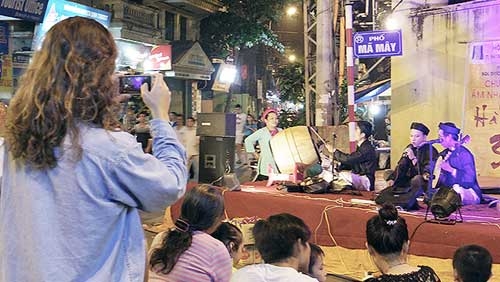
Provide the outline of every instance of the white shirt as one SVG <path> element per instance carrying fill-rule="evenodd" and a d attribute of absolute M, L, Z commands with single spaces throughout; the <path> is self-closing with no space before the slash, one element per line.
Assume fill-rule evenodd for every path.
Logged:
<path fill-rule="evenodd" d="M 282 267 L 269 264 L 255 264 L 253 265 L 246 266 L 233 273 L 231 280 L 231 282 L 277 282 L 281 281 L 306 282 L 317 282 L 318 280 L 309 276 L 305 275 L 290 267 Z"/>
<path fill-rule="evenodd" d="M 238 113 L 240 114 L 236 114 L 236 135 L 243 135 L 244 129 L 245 123 L 246 125 L 247 114 L 243 113 Z"/>
<path fill-rule="evenodd" d="M 195 126 L 191 127 L 186 126 L 182 128 L 184 128 L 182 144 L 184 145 L 187 153 L 188 158 L 192 157 L 193 156 L 199 155 L 199 136 L 196 136 L 196 128 Z"/>

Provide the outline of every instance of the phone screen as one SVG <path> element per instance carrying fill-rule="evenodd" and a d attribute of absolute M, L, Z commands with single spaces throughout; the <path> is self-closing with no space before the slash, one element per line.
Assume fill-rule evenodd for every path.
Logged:
<path fill-rule="evenodd" d="M 129 76 L 124 76 L 120 77 L 119 83 L 120 93 L 140 93 L 140 88 L 142 84 L 147 83 L 148 85 L 148 90 L 152 89 L 151 88 L 151 76 L 149 75 L 127 75 Z"/>

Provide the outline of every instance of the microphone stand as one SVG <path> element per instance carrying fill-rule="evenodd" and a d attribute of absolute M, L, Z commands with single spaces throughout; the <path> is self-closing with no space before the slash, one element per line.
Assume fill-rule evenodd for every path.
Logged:
<path fill-rule="evenodd" d="M 426 196 L 428 201 L 427 203 L 428 207 L 428 209 L 433 195 L 432 190 L 433 189 L 432 185 L 434 177 L 434 171 L 436 163 L 436 162 L 433 158 L 433 148 L 432 143 L 429 143 L 429 149 L 428 147 L 429 153 L 429 177 L 427 185 L 427 190 L 425 194 L 424 201 Z"/>
<path fill-rule="evenodd" d="M 332 153 L 332 174 L 333 172 L 334 176 L 337 176 L 338 170 L 337 172 L 338 166 L 338 165 L 336 161 L 334 160 L 333 151 Z M 337 137 L 335 133 L 333 133 L 333 139 L 332 137 L 333 144 L 333 148 L 336 148 L 336 141 Z"/>

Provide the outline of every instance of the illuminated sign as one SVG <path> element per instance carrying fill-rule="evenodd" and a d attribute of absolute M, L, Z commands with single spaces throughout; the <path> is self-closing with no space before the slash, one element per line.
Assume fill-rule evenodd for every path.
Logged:
<path fill-rule="evenodd" d="M 36 27 L 35 34 L 33 40 L 33 50 L 37 50 L 40 49 L 45 33 L 54 25 L 60 21 L 70 17 L 77 16 L 93 19 L 100 23 L 106 27 L 109 27 L 111 16 L 109 12 L 97 9 L 80 4 L 64 0 L 49 0 L 48 5 L 48 9 L 41 24 Z"/>

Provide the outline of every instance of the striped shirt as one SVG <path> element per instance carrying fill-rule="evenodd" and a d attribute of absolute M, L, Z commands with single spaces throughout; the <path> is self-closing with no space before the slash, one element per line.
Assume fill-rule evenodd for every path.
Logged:
<path fill-rule="evenodd" d="M 172 282 L 187 282 L 192 281 L 201 282 L 210 281 L 225 282 L 229 281 L 232 273 L 232 260 L 227 249 L 222 242 L 203 232 L 196 230 L 193 234 L 192 244 L 181 256 L 170 273 L 166 274 L 157 273 L 153 271 L 149 270 L 149 282 L 171 281 Z M 153 241 L 152 248 L 158 247 L 166 233 L 162 233 Z"/>

